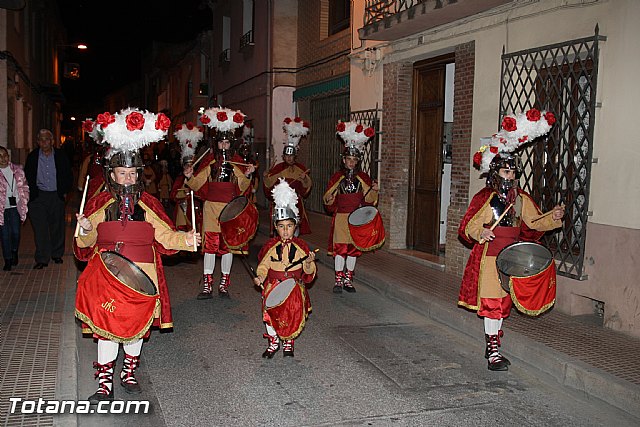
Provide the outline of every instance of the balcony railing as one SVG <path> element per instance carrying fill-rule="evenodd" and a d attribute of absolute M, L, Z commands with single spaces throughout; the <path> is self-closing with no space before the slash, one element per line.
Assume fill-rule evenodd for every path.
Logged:
<path fill-rule="evenodd" d="M 230 61 L 230 49 L 228 48 L 221 52 L 218 59 L 219 59 L 219 65 L 221 66 L 229 63 Z"/>
<path fill-rule="evenodd" d="M 254 34 L 253 30 L 249 30 L 249 31 L 242 36 L 241 35 L 240 42 L 240 51 L 241 51 L 250 46 L 254 46 Z"/>
<path fill-rule="evenodd" d="M 394 40 L 466 17 L 471 16 L 508 3 L 513 0 L 366 0 L 363 18 L 363 28 L 358 30 L 361 39 L 387 40 Z"/>

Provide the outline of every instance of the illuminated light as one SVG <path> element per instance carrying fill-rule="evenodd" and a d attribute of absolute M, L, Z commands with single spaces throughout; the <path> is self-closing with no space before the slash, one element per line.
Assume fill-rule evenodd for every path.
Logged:
<path fill-rule="evenodd" d="M 71 121 L 75 121 L 77 119 L 73 116 L 71 116 L 70 119 Z"/>
<path fill-rule="evenodd" d="M 83 50 L 88 49 L 88 46 L 84 44 L 79 44 L 75 47 L 77 47 L 77 49 Z"/>

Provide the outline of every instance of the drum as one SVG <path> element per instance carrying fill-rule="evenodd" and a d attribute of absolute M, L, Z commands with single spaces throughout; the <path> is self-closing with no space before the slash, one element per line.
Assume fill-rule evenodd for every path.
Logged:
<path fill-rule="evenodd" d="M 538 315 L 549 309 L 555 303 L 556 289 L 556 272 L 552 254 L 546 247 L 534 242 L 515 242 L 502 249 L 496 258 L 496 263 L 502 288 L 510 294 L 517 309 L 525 314 Z"/>
<path fill-rule="evenodd" d="M 382 219 L 377 209 L 372 206 L 364 206 L 357 209 L 350 214 L 348 218 L 348 227 L 354 246 L 361 251 L 371 251 L 379 248 L 385 243 L 385 231 Z"/>
<path fill-rule="evenodd" d="M 308 300 L 308 294 L 304 286 L 293 278 L 289 278 L 274 285 L 265 292 L 265 298 L 264 303 L 265 309 L 271 319 L 271 323 L 279 337 L 284 340 L 289 339 L 294 339 L 300 334 L 304 327 L 310 308 L 310 304 Z"/>
<path fill-rule="evenodd" d="M 242 249 L 254 236 L 258 227 L 258 221 L 259 215 L 256 207 L 244 196 L 238 196 L 231 200 L 223 209 L 220 214 L 219 219 L 220 227 L 222 236 L 228 248 L 233 249 Z"/>
<path fill-rule="evenodd" d="M 114 341 L 124 343 L 138 339 L 145 334 L 153 322 L 156 308 L 159 304 L 159 295 L 155 285 L 148 275 L 132 262 L 120 254 L 111 251 L 97 252 L 89 261 L 85 269 L 78 280 L 78 287 L 76 297 L 76 316 L 88 325 L 94 333 Z"/>

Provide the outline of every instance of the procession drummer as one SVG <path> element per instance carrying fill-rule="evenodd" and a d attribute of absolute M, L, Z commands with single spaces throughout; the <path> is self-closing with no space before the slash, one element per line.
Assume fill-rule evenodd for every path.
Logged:
<path fill-rule="evenodd" d="M 288 138 L 282 154 L 283 161 L 273 166 L 265 175 L 263 184 L 266 197 L 270 200 L 273 187 L 278 183 L 280 178 L 284 178 L 287 182 L 296 192 L 298 196 L 297 206 L 300 213 L 300 222 L 298 226 L 298 235 L 303 235 L 310 234 L 311 230 L 308 217 L 304 205 L 304 198 L 308 197 L 312 188 L 312 180 L 310 176 L 310 171 L 301 163 L 297 162 L 297 155 L 301 138 L 306 136 L 309 131 L 309 124 L 297 116 L 293 119 L 286 117 L 283 121 L 283 129 Z"/>
<path fill-rule="evenodd" d="M 187 180 L 186 185 L 195 192 L 200 191 L 204 199 L 203 214 L 203 246 L 204 258 L 203 289 L 196 299 L 212 299 L 212 290 L 214 285 L 213 276 L 217 254 L 221 257 L 221 275 L 218 291 L 220 296 L 228 297 L 228 289 L 231 285 L 230 276 L 234 253 L 240 254 L 246 252 L 242 249 L 234 249 L 228 248 L 222 236 L 219 221 L 220 213 L 231 200 L 245 192 L 250 185 L 251 175 L 255 170 L 254 165 L 250 164 L 245 167 L 238 165 L 237 157 L 233 158 L 232 143 L 236 141 L 235 131 L 244 125 L 245 116 L 242 112 L 221 108 L 210 108 L 205 110 L 200 119 L 202 123 L 216 130 L 215 139 L 217 146 L 217 150 L 213 150 L 205 156 L 194 173 L 192 165 L 186 165 L 183 172 Z"/>
<path fill-rule="evenodd" d="M 148 337 L 152 323 L 162 329 L 173 328 L 168 290 L 161 260 L 161 254 L 172 254 L 180 250 L 194 250 L 194 239 L 200 243 L 200 235 L 193 230 L 185 233 L 176 231 L 159 201 L 144 191 L 142 179 L 143 165 L 139 149 L 166 136 L 171 121 L 162 113 L 157 114 L 132 108 L 128 108 L 112 115 L 108 112 L 98 115 L 96 123 L 103 138 L 110 146 L 105 159 L 107 168 L 108 190 L 100 193 L 89 201 L 82 213 L 76 215 L 81 230 L 74 242 L 74 253 L 79 260 L 90 261 L 79 279 L 76 303 L 76 316 L 86 324 L 85 332 L 93 332 L 94 337 L 98 338 L 98 360 L 94 364 L 100 387 L 88 400 L 93 404 L 114 399 L 113 376 L 120 342 L 125 354 L 120 379 L 121 384 L 127 393 L 140 393 L 141 389 L 135 376 L 140 360 L 143 338 Z M 116 251 L 139 267 L 153 282 L 159 294 L 159 302 L 152 311 L 152 319 L 145 325 L 137 306 L 126 305 L 128 300 L 138 293 L 133 290 L 121 300 L 114 301 L 109 283 L 96 283 L 92 278 L 100 258 L 99 252 L 106 250 Z M 129 331 L 132 324 L 142 324 L 141 329 L 124 336 L 122 331 Z M 93 315 L 96 304 L 111 310 L 98 310 L 101 316 Z"/>
<path fill-rule="evenodd" d="M 294 340 L 302 330 L 305 321 L 311 310 L 311 305 L 306 287 L 299 283 L 308 284 L 314 280 L 316 274 L 315 253 L 309 250 L 308 245 L 301 239 L 294 235 L 300 219 L 297 206 L 298 198 L 296 193 L 282 177 L 274 187 L 272 193 L 274 204 L 272 219 L 278 235 L 272 238 L 265 243 L 258 255 L 259 264 L 256 272 L 257 276 L 254 280 L 255 284 L 263 288 L 262 296 L 263 302 L 263 321 L 267 331 L 263 336 L 269 340 L 268 347 L 262 354 L 263 358 L 272 358 L 279 349 L 281 340 L 276 330 L 274 323 L 265 307 L 265 299 L 268 293 L 284 280 L 291 278 L 296 280 L 296 286 L 302 286 L 302 300 L 300 306 L 293 306 L 288 308 L 297 312 L 301 322 L 291 336 L 283 337 L 283 356 L 294 357 Z"/>
<path fill-rule="evenodd" d="M 510 244 L 521 240 L 538 241 L 546 231 L 556 229 L 562 225 L 561 219 L 564 215 L 564 206 L 555 206 L 549 215 L 542 217 L 540 210 L 529 194 L 519 188 L 518 182 L 522 169 L 519 157 L 514 153 L 524 144 L 548 133 L 555 120 L 553 113 L 532 109 L 524 113 L 505 117 L 502 123 L 502 129 L 487 141 L 473 157 L 474 165 L 487 174 L 485 187 L 474 196 L 461 222 L 458 232 L 462 239 L 474 245 L 465 269 L 460 290 L 458 305 L 477 312 L 484 320 L 485 342 L 485 357 L 488 361 L 488 369 L 494 371 L 506 371 L 511 362 L 500 353 L 503 319 L 509 316 L 512 305 L 512 298 L 501 286 L 496 265 L 496 258 L 501 249 Z"/>
<path fill-rule="evenodd" d="M 376 206 L 378 201 L 378 184 L 371 179 L 360 167 L 364 146 L 369 139 L 376 134 L 372 127 L 364 128 L 361 124 L 353 122 L 338 122 L 337 133 L 344 142 L 345 146 L 342 155 L 343 168 L 331 176 L 323 197 L 323 201 L 327 210 L 333 214 L 332 225 L 330 231 L 328 253 L 334 256 L 335 276 L 334 293 L 341 293 L 343 289 L 348 292 L 356 292 L 353 283 L 354 272 L 357 258 L 363 253 L 354 246 L 348 227 L 348 218 L 351 213 L 361 206 Z"/>
<path fill-rule="evenodd" d="M 170 199 L 175 203 L 174 222 L 177 229 L 182 230 L 188 230 L 195 227 L 191 222 L 191 215 L 190 190 L 185 184 L 185 177 L 183 173 L 180 173 L 174 182 L 170 195 Z M 183 168 L 193 164 L 196 147 L 203 138 L 203 130 L 200 126 L 196 126 L 190 122 L 177 125 L 174 134 L 175 138 L 179 141 Z"/>

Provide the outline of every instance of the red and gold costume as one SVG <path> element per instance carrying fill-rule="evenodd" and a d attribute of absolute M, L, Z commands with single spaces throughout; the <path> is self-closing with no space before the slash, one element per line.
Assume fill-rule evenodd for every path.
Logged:
<path fill-rule="evenodd" d="M 209 153 L 203 159 L 194 175 L 186 182 L 187 186 L 200 194 L 204 201 L 203 212 L 203 253 L 222 255 L 229 253 L 247 253 L 243 250 L 230 250 L 226 245 L 220 232 L 219 216 L 226 205 L 235 197 L 243 194 L 249 186 L 251 180 L 246 177 L 242 168 L 233 164 L 229 165 L 233 168 L 234 182 L 218 182 L 211 175 L 212 168 L 217 169 L 223 162 L 221 158 Z"/>
<path fill-rule="evenodd" d="M 173 254 L 180 250 L 193 250 L 193 247 L 186 244 L 186 234 L 176 231 L 171 221 L 166 215 L 163 207 L 158 200 L 143 192 L 136 205 L 144 212 L 144 220 L 107 220 L 107 212 L 116 201 L 109 192 L 102 192 L 88 202 L 83 212 L 86 218 L 90 220 L 93 227 L 91 231 L 80 235 L 74 241 L 74 254 L 80 261 L 89 261 L 98 251 L 118 249 L 121 255 L 129 259 L 147 274 L 158 290 L 160 303 L 156 307 L 153 324 L 161 329 L 173 327 L 169 295 L 161 259 L 161 255 Z M 146 328 L 139 331 L 134 336 L 123 337 L 114 332 L 127 327 L 124 320 L 114 320 L 110 331 L 98 330 L 86 313 L 87 304 L 92 304 L 92 296 L 85 293 L 76 300 L 76 316 L 85 323 L 83 332 L 92 332 L 98 336 L 119 342 L 124 342 L 148 336 L 150 324 Z M 83 279 L 81 274 L 78 285 L 82 287 Z M 131 312 L 126 315 L 136 316 L 136 312 Z M 100 299 L 100 294 L 94 297 Z"/>
<path fill-rule="evenodd" d="M 291 188 L 293 188 L 298 196 L 297 208 L 298 208 L 300 217 L 299 230 L 299 235 L 311 234 L 309 220 L 304 205 L 303 199 L 307 197 L 310 193 L 312 188 L 312 180 L 306 167 L 302 164 L 297 162 L 290 166 L 285 162 L 281 162 L 270 169 L 264 178 L 263 187 L 265 195 L 270 202 L 271 209 L 270 216 L 272 215 L 273 207 L 273 202 L 271 192 L 274 186 L 279 182 L 279 178 L 284 178 Z"/>
<path fill-rule="evenodd" d="M 462 219 L 458 232 L 460 237 L 466 241 L 474 244 L 465 269 L 459 295 L 458 305 L 477 311 L 479 316 L 495 319 L 500 319 L 508 317 L 512 306 L 512 301 L 510 295 L 504 291 L 500 284 L 496 263 L 496 258 L 501 249 L 508 245 L 517 241 L 538 241 L 546 231 L 561 227 L 561 220 L 555 221 L 549 216 L 536 220 L 541 216 L 541 211 L 528 193 L 518 189 L 518 195 L 514 204 L 516 220 L 513 226 L 499 226 L 494 229 L 495 239 L 489 242 L 479 243 L 483 229 L 491 225 L 496 218 L 491 206 L 492 199 L 499 197 L 497 192 L 491 188 L 485 187 L 474 196 L 467 211 Z"/>
<path fill-rule="evenodd" d="M 328 245 L 328 253 L 331 255 L 337 255 L 358 257 L 363 254 L 353 244 L 348 226 L 348 216 L 355 210 L 361 206 L 373 206 L 377 205 L 378 199 L 378 191 L 372 189 L 373 184 L 371 179 L 365 172 L 361 171 L 355 173 L 352 180 L 357 187 L 357 191 L 352 193 L 345 192 L 343 184 L 347 178 L 346 171 L 337 171 L 330 179 L 323 197 L 326 208 L 333 216 Z M 328 199 L 333 195 L 335 196 L 333 203 L 327 204 Z"/>
<path fill-rule="evenodd" d="M 193 226 L 191 223 L 192 214 L 191 212 L 190 189 L 185 186 L 185 176 L 181 173 L 174 182 L 170 195 L 170 200 L 176 204 L 174 214 L 174 224 L 178 230 L 187 231 L 191 230 Z M 202 230 L 202 216 L 200 207 L 201 201 L 194 191 L 194 205 L 196 208 L 196 230 Z"/>
<path fill-rule="evenodd" d="M 307 290 L 303 284 L 309 284 L 315 279 L 316 271 L 316 266 L 313 261 L 308 268 L 304 262 L 285 272 L 285 268 L 309 254 L 309 249 L 306 243 L 300 238 L 294 238 L 283 242 L 280 237 L 273 237 L 265 243 L 258 255 L 259 264 L 256 271 L 257 275 L 265 278 L 263 285 L 263 320 L 268 326 L 273 326 L 271 319 L 265 309 L 264 302 L 266 295 L 280 282 L 293 277 L 302 289 L 302 303 L 298 306 L 290 306 L 290 310 L 298 312 L 303 309 L 302 323 L 297 326 L 294 337 L 298 335 L 304 326 L 304 321 L 312 309 Z M 287 340 L 290 337 L 282 337 Z"/>

